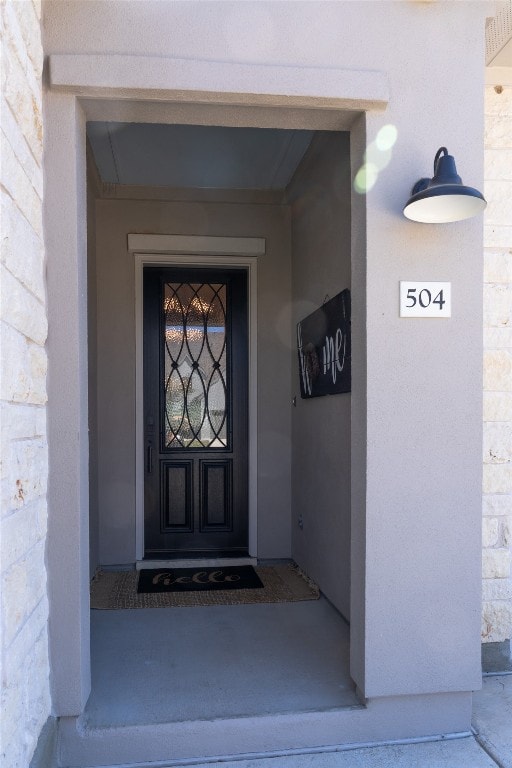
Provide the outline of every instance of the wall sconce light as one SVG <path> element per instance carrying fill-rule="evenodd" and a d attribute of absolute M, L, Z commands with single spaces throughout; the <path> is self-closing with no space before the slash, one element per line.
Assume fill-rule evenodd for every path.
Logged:
<path fill-rule="evenodd" d="M 463 185 L 461 178 L 457 174 L 454 157 L 448 154 L 446 147 L 441 147 L 436 153 L 434 161 L 434 175 L 432 179 L 422 178 L 413 187 L 411 196 L 403 210 L 404 215 L 411 220 L 424 223 L 445 223 L 458 221 L 473 217 L 485 209 L 487 204 L 482 194 L 476 189 Z"/>

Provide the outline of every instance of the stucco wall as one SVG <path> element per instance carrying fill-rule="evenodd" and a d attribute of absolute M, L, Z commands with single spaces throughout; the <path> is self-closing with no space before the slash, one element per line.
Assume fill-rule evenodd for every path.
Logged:
<path fill-rule="evenodd" d="M 292 416 L 292 439 L 293 449 L 292 472 L 292 551 L 294 559 L 318 584 L 326 595 L 348 619 L 350 612 L 350 481 L 351 395 L 347 394 L 305 400 L 300 397 L 296 336 L 292 338 L 293 360 L 292 392 L 297 397 Z M 321 305 L 327 296 L 332 298 L 343 289 L 351 287 L 350 154 L 348 133 L 325 133 L 316 135 L 306 157 L 287 191 L 292 211 L 292 266 L 293 326 Z M 299 528 L 299 516 L 304 524 Z"/>
<path fill-rule="evenodd" d="M 1 440 L 2 466 L 1 551 L 1 710 L 0 763 L 11 768 L 26 768 L 32 757 L 40 731 L 50 712 L 45 551 L 47 527 L 46 352 L 47 323 L 45 301 L 42 201 L 43 194 L 41 73 L 43 61 L 40 30 L 40 3 L 27 1 L 1 3 L 2 64 L 1 139 L 1 200 L 2 244 L 0 268 L 1 282 Z"/>
<path fill-rule="evenodd" d="M 488 204 L 484 219 L 484 461 L 483 472 L 483 593 L 482 636 L 483 642 L 501 642 L 512 637 L 512 584 L 511 561 L 512 535 L 512 85 L 498 86 L 490 85 L 485 88 L 485 194 Z"/>
<path fill-rule="evenodd" d="M 290 557 L 290 364 L 289 346 L 290 330 L 290 293 L 291 285 L 289 231 L 289 213 L 286 206 L 209 203 L 186 203 L 140 200 L 98 200 L 96 205 L 97 313 L 97 390 L 98 406 L 97 423 L 99 534 L 99 561 L 101 565 L 134 563 L 135 557 L 135 282 L 134 257 L 127 252 L 127 232 L 266 237 L 266 254 L 258 258 L 258 554 L 265 559 Z"/>
<path fill-rule="evenodd" d="M 71 81 L 65 77 L 66 62 L 60 60 L 61 80 L 48 95 L 52 139 L 47 143 L 54 168 L 49 199 L 48 227 L 55 243 L 50 262 L 56 271 L 51 300 L 56 335 L 54 359 L 65 372 L 64 353 L 82 316 L 81 296 L 73 294 L 65 312 L 59 300 L 67 270 L 80 273 L 80 240 L 58 243 L 59 228 L 81 230 L 85 208 L 81 175 L 82 107 L 74 100 L 77 92 L 106 98 L 82 104 L 98 120 L 121 99 L 125 116 L 144 113 L 147 105 L 126 101 L 126 97 L 149 100 L 158 91 L 162 99 L 214 101 L 212 116 L 203 101 L 204 116 L 222 122 L 225 101 L 231 101 L 231 120 L 257 122 L 270 104 L 284 121 L 291 101 L 299 105 L 302 120 L 314 113 L 337 120 L 344 105 L 368 111 L 365 116 L 366 135 L 377 163 L 377 180 L 365 193 L 366 229 L 355 233 L 367 278 L 366 293 L 359 297 L 357 332 L 368 348 L 360 403 L 364 426 L 355 438 L 362 500 L 353 519 L 353 545 L 363 554 L 356 589 L 359 627 L 354 676 L 367 697 L 471 691 L 479 685 L 481 554 L 482 244 L 481 219 L 440 227 L 405 221 L 401 210 L 413 183 L 431 170 L 435 149 L 445 144 L 456 157 L 459 171 L 467 182 L 480 187 L 483 178 L 482 123 L 484 5 L 479 3 L 353 2 L 274 2 L 166 3 L 162 2 L 48 2 L 46 24 L 47 53 L 92 54 L 75 62 Z M 401 319 L 398 314 L 398 284 L 400 280 L 451 280 L 454 299 L 452 318 L 445 320 Z M 60 445 L 62 459 L 73 458 L 80 474 L 71 476 L 68 488 L 56 479 L 59 500 L 70 489 L 76 498 L 87 469 L 82 460 L 86 439 L 77 446 L 66 433 Z M 72 575 L 71 587 L 57 592 L 77 634 L 87 621 L 70 602 L 81 574 L 69 564 Z M 72 358 L 74 379 L 64 416 L 71 425 L 84 407 L 80 398 L 80 359 Z M 87 539 L 79 529 L 79 515 L 87 517 L 87 498 L 71 508 L 69 533 L 77 549 Z M 389 103 L 384 88 L 377 104 L 360 85 L 372 81 L 372 69 L 381 73 L 377 81 L 389 83 Z M 178 85 L 159 81 L 160 68 L 145 57 L 186 59 L 186 63 L 167 60 L 168 71 L 178 74 Z M 65 689 L 70 668 L 82 661 L 74 641 L 58 686 Z M 382 148 L 381 129 L 390 124 L 396 128 L 396 145 Z M 131 54 L 109 69 L 93 54 Z M 390 35 L 400 29 L 400 45 L 389 45 Z M 320 66 L 329 89 L 314 76 Z M 429 50 L 429 67 L 417 52 Z M 306 75 L 307 93 L 296 81 Z M 212 73 L 211 61 L 223 63 Z M 58 550 L 52 559 L 57 571 Z"/>
<path fill-rule="evenodd" d="M 98 495 L 97 428 L 97 390 L 96 386 L 97 374 L 97 339 L 96 294 L 96 200 L 100 193 L 101 181 L 91 152 L 88 147 L 87 158 L 87 271 L 88 323 L 88 382 L 89 450 L 89 545 L 90 549 L 89 560 L 89 570 L 92 578 L 99 564 L 99 542 Z"/>

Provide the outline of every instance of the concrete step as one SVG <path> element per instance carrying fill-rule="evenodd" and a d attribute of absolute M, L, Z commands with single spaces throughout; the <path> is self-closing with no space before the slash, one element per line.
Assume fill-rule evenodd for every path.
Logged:
<path fill-rule="evenodd" d="M 445 694 L 441 696 L 407 696 L 373 700 L 362 706 L 321 711 L 275 714 L 264 716 L 110 727 L 89 727 L 83 719 L 62 718 L 59 725 L 59 760 L 61 768 L 96 768 L 108 766 L 172 766 L 206 764 L 221 760 L 239 760 L 279 754 L 323 751 L 327 754 L 340 749 L 389 741 L 460 736 L 468 736 L 468 720 L 461 694 Z M 257 767 L 252 761 L 247 768 Z M 445 734 L 448 723 L 451 731 Z"/>

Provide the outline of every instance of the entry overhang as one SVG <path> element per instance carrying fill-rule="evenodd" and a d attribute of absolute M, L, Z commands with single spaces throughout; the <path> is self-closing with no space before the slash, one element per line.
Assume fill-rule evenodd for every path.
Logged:
<path fill-rule="evenodd" d="M 193 98 L 195 103 L 221 103 L 227 105 L 253 105 L 365 111 L 385 109 L 389 100 L 389 88 L 386 74 L 380 71 L 314 67 L 294 67 L 123 55 L 88 55 L 54 54 L 49 56 L 49 77 L 51 89 L 86 98 L 115 98 L 160 101 L 170 100 L 186 102 Z M 265 93 L 261 94 L 261 82 L 265 82 Z"/>

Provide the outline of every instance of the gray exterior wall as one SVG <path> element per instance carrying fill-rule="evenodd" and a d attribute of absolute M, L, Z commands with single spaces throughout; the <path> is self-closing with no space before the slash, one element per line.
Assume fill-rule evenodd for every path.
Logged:
<path fill-rule="evenodd" d="M 306 400 L 300 398 L 298 361 L 295 334 L 292 339 L 293 358 L 292 391 L 297 398 L 292 420 L 292 553 L 295 560 L 319 585 L 321 589 L 347 619 L 350 614 L 350 525 L 351 503 L 350 471 L 351 467 L 351 397 L 350 393 Z M 292 213 L 292 258 L 293 332 L 297 323 L 321 305 L 327 295 L 332 298 L 343 289 L 351 287 L 350 153 L 348 133 L 326 133 L 316 135 L 304 160 L 287 191 Z M 303 529 L 298 526 L 299 515 L 303 521 Z"/>
<path fill-rule="evenodd" d="M 265 558 L 285 558 L 290 556 L 290 490 L 291 486 L 290 427 L 290 298 L 291 284 L 290 261 L 289 214 L 287 206 L 216 203 L 185 203 L 142 200 L 98 200 L 96 205 L 97 386 L 98 503 L 99 507 L 99 564 L 105 565 L 134 563 L 135 559 L 135 282 L 134 256 L 127 251 L 127 234 L 131 232 L 160 234 L 187 234 L 229 236 L 254 236 L 266 238 L 266 255 L 258 258 L 258 513 L 258 556 Z"/>
<path fill-rule="evenodd" d="M 486 3 L 47 3 L 45 20 L 45 52 L 86 54 L 85 59 L 61 62 L 60 81 L 52 79 L 46 96 L 46 227 L 51 343 L 50 344 L 50 457 L 52 527 L 49 551 L 54 689 L 57 714 L 80 714 L 89 679 L 86 606 L 88 533 L 83 524 L 88 519 L 83 287 L 85 188 L 84 161 L 84 109 L 97 120 L 158 114 L 170 123 L 184 114 L 183 102 L 201 99 L 201 120 L 311 127 L 315 116 L 325 129 L 342 118 L 347 109 L 366 113 L 354 124 L 358 152 L 352 156 L 352 176 L 363 162 L 362 135 L 376 151 L 378 178 L 360 199 L 356 221 L 364 226 L 352 232 L 352 273 L 366 274 L 366 286 L 359 280 L 353 330 L 360 349 L 366 348 L 366 368 L 361 360 L 352 394 L 352 417 L 358 416 L 358 429 L 352 431 L 352 552 L 357 551 L 357 578 L 352 579 L 352 675 L 365 696 L 375 700 L 369 709 L 389 713 L 399 696 L 427 703 L 432 714 L 448 699 L 461 716 L 442 715 L 442 730 L 461 730 L 461 721 L 470 726 L 470 691 L 480 685 L 480 605 L 481 570 L 482 221 L 477 219 L 446 226 L 415 225 L 402 217 L 402 207 L 416 179 L 430 172 L 436 147 L 446 145 L 455 154 L 460 174 L 471 185 L 481 188 L 483 173 L 482 69 Z M 398 286 L 400 280 L 451 280 L 453 293 L 453 316 L 448 320 L 399 319 Z M 396 146 L 381 153 L 375 139 L 386 124 L 398 130 Z M 403 736 L 413 733 L 414 716 L 406 699 L 398 699 L 404 705 Z M 389 101 L 381 89 L 373 102 L 365 84 L 377 81 L 389 83 Z M 421 722 L 421 733 L 434 727 L 434 715 Z M 64 569 L 70 575 L 66 585 L 59 585 L 57 575 Z M 178 79 L 162 84 L 162 67 Z M 383 738 L 392 731 L 383 715 Z M 430 51 L 428 68 L 418 51 Z M 399 45 L 389 45 L 399 29 Z M 111 67 L 94 54 L 106 54 Z M 168 60 L 180 56 L 187 64 Z"/>
<path fill-rule="evenodd" d="M 90 551 L 89 560 L 91 578 L 99 565 L 99 522 L 98 499 L 97 420 L 97 318 L 96 295 L 96 200 L 100 191 L 100 180 L 89 147 L 87 153 L 87 287 L 88 309 L 88 406 L 89 428 L 89 543 Z"/>

